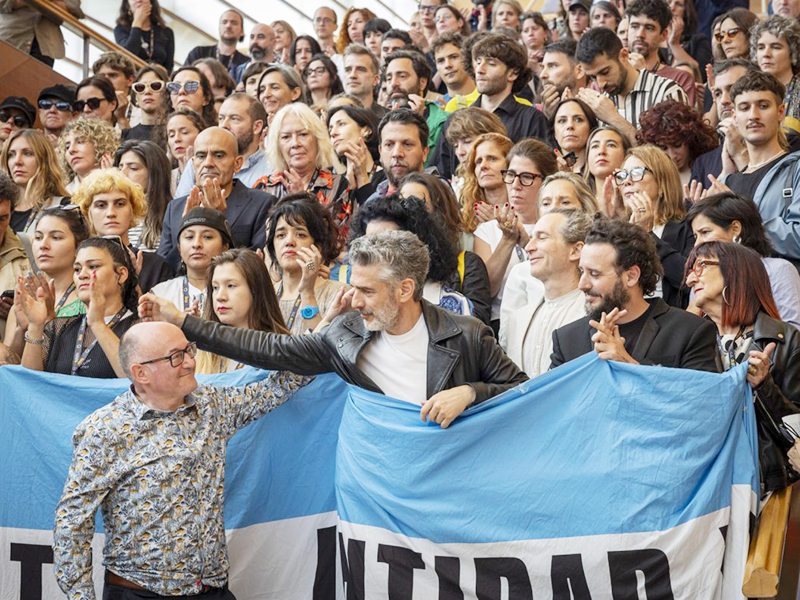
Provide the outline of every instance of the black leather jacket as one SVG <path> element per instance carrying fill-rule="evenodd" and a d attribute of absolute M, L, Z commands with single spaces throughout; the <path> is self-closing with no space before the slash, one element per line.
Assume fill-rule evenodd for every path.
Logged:
<path fill-rule="evenodd" d="M 776 342 L 776 347 L 771 357 L 772 366 L 767 377 L 756 390 L 767 408 L 777 420 L 784 416 L 800 412 L 800 331 L 787 323 L 772 318 L 765 313 L 759 311 L 753 327 L 753 349 L 763 350 L 771 342 Z"/>
<path fill-rule="evenodd" d="M 337 318 L 319 334 L 290 336 L 225 326 L 189 316 L 183 324 L 184 333 L 201 348 L 250 365 L 266 369 L 284 369 L 307 375 L 335 372 L 348 382 L 379 393 L 383 391 L 357 367 L 357 356 L 370 340 L 373 333 L 365 328 L 361 316 L 356 312 L 349 312 Z M 443 390 L 466 384 L 474 388 L 477 403 L 495 396 L 527 380 L 527 376 L 510 360 L 494 338 L 490 329 L 476 319 L 450 313 L 423 300 L 422 309 L 429 336 L 426 379 L 428 398 Z"/>

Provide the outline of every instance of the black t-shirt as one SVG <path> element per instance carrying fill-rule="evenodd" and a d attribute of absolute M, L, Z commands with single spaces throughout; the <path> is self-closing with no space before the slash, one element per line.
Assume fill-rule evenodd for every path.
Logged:
<path fill-rule="evenodd" d="M 785 152 L 752 173 L 737 173 L 729 175 L 725 182 L 735 193 L 744 198 L 752 200 L 754 199 L 755 192 L 764 176 L 774 165 L 785 157 Z"/>
<path fill-rule="evenodd" d="M 647 310 L 639 317 L 631 322 L 619 325 L 620 334 L 625 340 L 625 347 L 628 353 L 632 354 L 645 323 L 649 319 L 655 305 L 655 302 L 650 302 Z"/>

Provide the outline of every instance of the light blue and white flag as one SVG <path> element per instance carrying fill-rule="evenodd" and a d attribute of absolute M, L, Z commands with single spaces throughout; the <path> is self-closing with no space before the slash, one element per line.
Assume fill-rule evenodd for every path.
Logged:
<path fill-rule="evenodd" d="M 319 377 L 282 407 L 241 431 L 231 442 L 228 455 L 225 510 L 231 561 L 231 588 L 240 600 L 311 600 L 600 599 L 739 599 L 747 548 L 749 520 L 758 487 L 756 436 L 751 398 L 742 368 L 721 375 L 607 362 L 588 355 L 465 412 L 448 430 L 420 421 L 418 407 L 349 386 L 333 375 Z M 125 389 L 126 381 L 70 378 L 2 367 L 0 375 L 0 529 L 0 600 L 60 599 L 50 565 L 53 517 L 70 459 L 72 429 L 83 417 Z M 265 376 L 261 371 L 246 370 L 204 380 L 230 385 Z M 95 581 L 101 590 L 101 529 L 95 541 Z"/>

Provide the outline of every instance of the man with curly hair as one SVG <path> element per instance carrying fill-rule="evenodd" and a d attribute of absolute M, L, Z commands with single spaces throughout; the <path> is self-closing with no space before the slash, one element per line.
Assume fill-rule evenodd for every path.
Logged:
<path fill-rule="evenodd" d="M 634 224 L 597 215 L 581 251 L 579 288 L 586 296 L 587 317 L 559 328 L 553 334 L 552 368 L 594 350 L 603 359 L 638 364 L 656 365 L 719 372 L 716 357 L 716 330 L 712 323 L 686 311 L 669 306 L 660 298 L 650 298 L 662 273 L 653 234 Z"/>

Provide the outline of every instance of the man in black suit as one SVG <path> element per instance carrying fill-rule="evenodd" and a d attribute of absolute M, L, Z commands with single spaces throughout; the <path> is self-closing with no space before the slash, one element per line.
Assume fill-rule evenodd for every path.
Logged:
<path fill-rule="evenodd" d="M 265 225 L 268 212 L 275 200 L 274 196 L 262 191 L 250 189 L 233 176 L 245 160 L 238 150 L 237 138 L 233 133 L 220 127 L 211 127 L 202 131 L 196 138 L 192 160 L 197 183 L 188 195 L 173 199 L 168 205 L 163 224 L 158 254 L 177 268 L 180 262 L 177 248 L 178 228 L 184 215 L 197 206 L 204 206 L 224 213 L 229 224 L 235 245 L 256 249 L 263 248 L 266 242 Z"/>
<path fill-rule="evenodd" d="M 554 330 L 551 369 L 593 350 L 603 359 L 638 364 L 656 365 L 719 372 L 716 344 L 716 329 L 713 323 L 682 310 L 668 306 L 661 298 L 645 298 L 654 292 L 662 271 L 653 237 L 638 225 L 598 216 L 585 241 L 579 264 L 581 272 L 579 287 L 586 295 L 587 317 Z"/>

